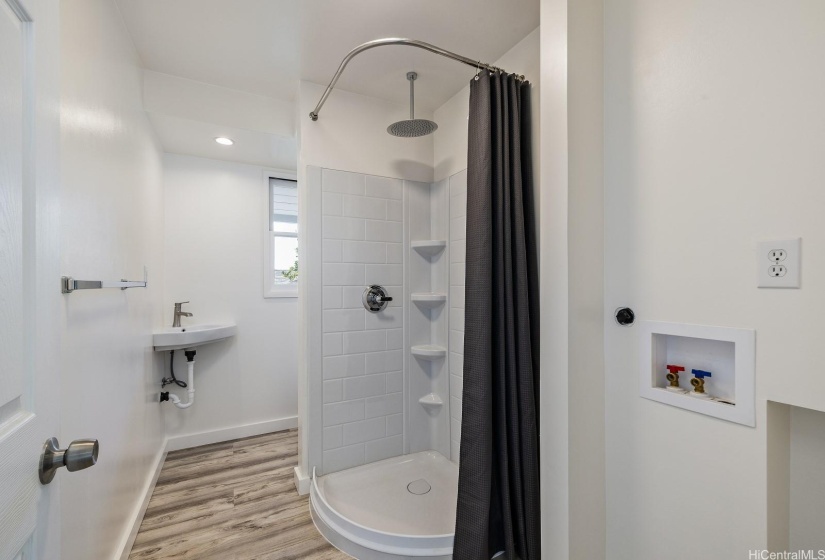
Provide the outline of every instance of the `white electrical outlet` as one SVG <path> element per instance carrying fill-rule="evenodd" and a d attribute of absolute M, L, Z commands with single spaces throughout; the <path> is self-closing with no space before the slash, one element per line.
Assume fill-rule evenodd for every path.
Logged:
<path fill-rule="evenodd" d="M 801 276 L 801 238 L 763 242 L 758 242 L 757 253 L 757 284 L 759 288 L 799 288 Z"/>

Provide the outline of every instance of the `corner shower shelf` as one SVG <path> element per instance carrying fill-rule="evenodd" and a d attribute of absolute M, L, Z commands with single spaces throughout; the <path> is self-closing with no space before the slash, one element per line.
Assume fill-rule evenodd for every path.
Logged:
<path fill-rule="evenodd" d="M 435 411 L 439 409 L 443 406 L 443 401 L 437 394 L 431 393 L 419 399 L 419 403 L 428 411 Z"/>
<path fill-rule="evenodd" d="M 412 241 L 410 246 L 424 256 L 434 256 L 445 249 L 447 242 L 444 240 L 421 240 L 417 241 Z"/>
<path fill-rule="evenodd" d="M 435 345 L 419 345 L 411 347 L 411 354 L 421 359 L 430 360 L 430 361 L 440 359 L 445 357 L 447 352 L 446 348 Z"/>
<path fill-rule="evenodd" d="M 446 300 L 447 297 L 445 293 L 437 293 L 427 292 L 425 293 L 413 293 L 411 296 L 412 301 L 422 306 L 433 307 L 443 304 Z"/>

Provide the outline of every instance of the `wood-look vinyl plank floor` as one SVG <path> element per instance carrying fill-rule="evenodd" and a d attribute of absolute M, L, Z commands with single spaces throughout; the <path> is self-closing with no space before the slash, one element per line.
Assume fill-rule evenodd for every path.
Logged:
<path fill-rule="evenodd" d="M 310 517 L 307 497 L 298 495 L 293 485 L 292 471 L 297 462 L 297 430 L 289 430 L 168 453 L 130 555 L 130 560 L 218 560 L 345 560 L 351 558 L 328 543 L 317 531 Z"/>

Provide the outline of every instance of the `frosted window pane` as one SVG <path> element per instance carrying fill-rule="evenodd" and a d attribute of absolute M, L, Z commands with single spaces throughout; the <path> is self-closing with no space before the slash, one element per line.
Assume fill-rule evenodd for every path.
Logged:
<path fill-rule="evenodd" d="M 273 222 L 271 231 L 278 233 L 298 233 L 298 224 L 296 223 L 283 222 L 277 221 L 278 222 Z"/>

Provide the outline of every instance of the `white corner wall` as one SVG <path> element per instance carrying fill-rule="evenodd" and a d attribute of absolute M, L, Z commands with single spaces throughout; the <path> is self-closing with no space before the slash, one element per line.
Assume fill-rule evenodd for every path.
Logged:
<path fill-rule="evenodd" d="M 468 79 L 468 85 L 435 111 L 434 118 L 439 127 L 433 135 L 434 180 L 439 181 L 451 176 L 467 168 L 468 124 L 470 87 Z M 540 143 L 541 86 L 540 81 L 540 29 L 538 27 L 492 64 L 512 73 L 523 74 L 532 85 L 531 98 L 532 104 L 533 132 L 534 174 L 538 188 Z"/>
<path fill-rule="evenodd" d="M 605 558 L 605 460 L 603 312 L 603 241 L 602 72 L 602 0 L 542 0 L 540 37 L 541 97 L 541 147 L 536 153 L 541 165 L 540 229 L 541 367 L 541 406 L 542 554 L 550 558 L 592 560 Z"/>
<path fill-rule="evenodd" d="M 196 404 L 182 411 L 164 402 L 163 411 L 167 434 L 172 441 L 179 437 L 204 443 L 222 436 L 204 434 L 200 439 L 187 436 L 211 432 L 231 434 L 221 439 L 237 437 L 252 425 L 263 423 L 282 428 L 295 426 L 297 411 L 298 298 L 263 298 L 264 245 L 268 229 L 268 170 L 260 167 L 188 156 L 166 154 L 163 159 L 165 267 L 166 271 L 161 324 L 171 326 L 174 302 L 190 301 L 183 309 L 194 314 L 193 318 L 181 318 L 182 324 L 233 322 L 238 325 L 237 335 L 232 339 L 197 348 L 195 372 L 196 380 Z M 185 377 L 185 358 L 180 350 L 175 357 L 176 376 Z M 162 353 L 161 373 L 168 377 L 169 353 Z M 185 390 L 171 385 L 164 389 L 176 392 L 185 399 Z"/>
<path fill-rule="evenodd" d="M 452 408 L 450 396 L 448 352 L 449 306 L 448 290 L 449 284 L 449 250 L 446 246 L 435 254 L 424 254 L 412 245 L 418 241 L 448 240 L 449 226 L 449 186 L 447 181 L 429 184 L 404 181 L 406 226 L 405 265 L 409 296 L 406 343 L 408 349 L 405 353 L 407 371 L 406 398 L 406 453 L 434 450 L 446 457 L 450 457 L 451 413 L 461 410 Z M 422 345 L 432 345 L 445 349 L 444 357 L 428 360 L 413 354 L 413 349 Z M 413 300 L 416 293 L 444 294 L 447 301 L 430 306 Z M 422 404 L 422 398 L 427 402 L 441 400 L 442 406 Z"/>
<path fill-rule="evenodd" d="M 552 276 L 550 272 L 560 263 L 567 263 L 568 257 L 568 103 L 567 84 L 568 0 L 541 0 L 540 51 L 541 114 L 539 121 L 541 142 L 540 159 L 543 163 L 539 176 L 543 195 L 538 209 L 540 218 L 540 242 L 541 354 L 540 398 L 541 514 L 542 552 L 547 558 L 570 559 L 570 496 L 568 372 L 569 360 L 568 303 L 569 283 L 567 275 Z"/>
<path fill-rule="evenodd" d="M 603 0 L 577 0 L 569 3 L 568 22 L 568 210 L 570 217 L 567 225 L 568 231 L 569 385 L 569 438 L 570 546 L 571 558 L 592 560 L 606 558 L 605 424 L 604 281 L 604 159 L 603 155 L 604 121 Z M 548 271 L 552 283 L 555 263 L 551 261 Z"/>
<path fill-rule="evenodd" d="M 767 548 L 769 531 L 768 400 L 825 411 L 825 378 L 819 374 L 823 329 L 820 311 L 825 303 L 825 228 L 822 223 L 825 134 L 822 113 L 825 78 L 819 70 L 825 46 L 825 3 L 803 0 L 777 3 L 608 0 L 605 4 L 605 80 L 606 292 L 608 559 L 704 558 L 714 560 L 747 557 L 749 550 Z M 640 319 L 753 328 L 757 331 L 756 425 L 755 429 L 691 413 L 639 398 L 637 386 L 626 381 L 636 375 L 638 341 L 635 329 L 617 329 L 609 314 L 620 305 L 632 306 Z M 802 287 L 798 290 L 757 290 L 754 253 L 757 240 L 803 237 Z M 695 527 L 702 538 L 686 538 L 685 527 Z"/>
<path fill-rule="evenodd" d="M 85 291 L 62 296 L 61 337 L 61 433 L 56 435 L 64 446 L 75 438 L 92 437 L 100 439 L 100 460 L 94 468 L 78 472 L 59 474 L 62 508 L 62 558 L 115 558 L 123 547 L 163 449 L 164 435 L 160 406 L 156 400 L 160 366 L 152 349 L 151 332 L 160 323 L 163 280 L 163 208 L 160 149 L 142 107 L 139 62 L 114 1 L 70 0 L 61 3 L 61 223 L 61 273 L 85 279 L 141 279 L 144 265 L 150 270 L 148 289 Z"/>
<path fill-rule="evenodd" d="M 387 101 L 338 89 L 333 90 L 319 114 L 318 120 L 313 122 L 308 117 L 326 88 L 310 82 L 302 81 L 299 88 L 298 118 L 299 136 L 299 174 L 304 173 L 308 165 L 331 169 L 388 177 L 396 177 L 428 183 L 433 181 L 433 136 L 417 138 L 396 138 L 385 131 L 391 123 L 409 118 L 409 107 L 391 103 Z M 432 114 L 422 110 L 417 118 L 432 119 Z"/>

